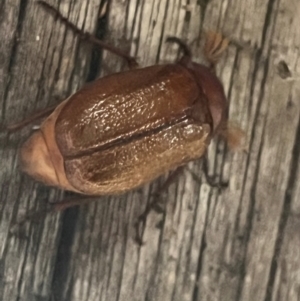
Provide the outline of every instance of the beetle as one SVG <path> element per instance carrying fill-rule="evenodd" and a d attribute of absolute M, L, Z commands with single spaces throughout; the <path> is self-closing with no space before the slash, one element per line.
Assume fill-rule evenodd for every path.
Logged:
<path fill-rule="evenodd" d="M 176 38 L 169 38 L 169 42 L 177 42 L 185 54 L 177 63 L 140 68 L 136 68 L 135 60 L 113 47 L 101 44 L 101 46 L 127 59 L 131 69 L 97 79 L 63 101 L 45 120 L 40 127 L 20 148 L 20 160 L 22 170 L 37 180 L 49 185 L 86 195 L 109 195 L 122 193 L 133 189 L 151 181 L 165 173 L 203 156 L 212 138 L 227 129 L 227 101 L 222 84 L 213 71 L 216 60 L 228 45 L 228 41 L 217 34 L 208 36 L 205 51 L 210 65 L 209 67 L 193 62 L 190 50 L 183 42 Z M 37 2 L 53 12 L 64 22 L 82 37 L 92 42 L 101 43 L 89 34 L 82 32 L 62 16 L 50 5 L 42 1 Z"/>

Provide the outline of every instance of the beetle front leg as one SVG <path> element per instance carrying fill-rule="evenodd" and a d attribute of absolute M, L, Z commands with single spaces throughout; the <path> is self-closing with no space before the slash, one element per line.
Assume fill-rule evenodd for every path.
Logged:
<path fill-rule="evenodd" d="M 180 49 L 183 53 L 183 55 L 181 59 L 180 58 L 179 63 L 186 65 L 190 62 L 192 61 L 192 53 L 190 49 L 187 45 L 186 43 L 185 43 L 180 39 L 176 37 L 168 37 L 166 40 L 166 42 L 170 42 L 178 44 Z"/>
<path fill-rule="evenodd" d="M 72 23 L 65 17 L 55 8 L 51 5 L 45 2 L 45 1 L 40 0 L 36 2 L 47 10 L 51 12 L 54 16 L 54 17 L 58 19 L 68 27 L 83 40 L 84 40 L 97 46 L 101 48 L 109 51 L 121 57 L 126 60 L 129 67 L 131 69 L 137 68 L 139 66 L 135 58 L 129 55 L 116 47 L 113 46 L 103 42 L 93 35 L 80 29 L 75 25 Z"/>
<path fill-rule="evenodd" d="M 208 31 L 206 34 L 205 44 L 204 51 L 204 55 L 206 59 L 210 63 L 210 68 L 214 73 L 216 64 L 225 50 L 227 49 L 229 43 L 228 39 L 223 37 L 220 33 L 212 31 Z M 176 37 L 168 37 L 166 42 L 171 42 L 175 43 L 179 45 L 180 49 L 183 53 L 183 57 L 181 58 L 179 62 L 185 65 L 192 61 L 192 54 L 190 48 L 183 41 Z"/>

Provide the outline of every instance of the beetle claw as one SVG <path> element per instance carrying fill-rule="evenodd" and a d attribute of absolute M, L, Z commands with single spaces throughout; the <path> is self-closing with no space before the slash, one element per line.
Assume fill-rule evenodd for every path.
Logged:
<path fill-rule="evenodd" d="M 141 222 L 142 222 L 139 218 L 138 221 L 134 224 L 135 234 L 135 239 L 134 237 L 135 242 L 140 246 L 142 246 L 146 243 L 143 240 L 142 236 L 143 234 L 142 227 L 139 226 L 141 226 Z"/>
<path fill-rule="evenodd" d="M 190 59 L 192 58 L 192 54 L 190 49 L 187 45 L 187 44 L 182 41 L 182 40 L 178 38 L 173 36 L 169 36 L 168 38 L 167 36 L 166 42 L 170 42 L 175 43 L 179 45 L 181 51 L 183 52 L 184 56 Z"/>
<path fill-rule="evenodd" d="M 227 188 L 229 185 L 229 181 L 223 182 L 221 182 L 217 181 L 215 176 L 210 176 L 204 173 L 206 181 L 209 186 L 213 188 L 218 188 L 220 190 Z"/>

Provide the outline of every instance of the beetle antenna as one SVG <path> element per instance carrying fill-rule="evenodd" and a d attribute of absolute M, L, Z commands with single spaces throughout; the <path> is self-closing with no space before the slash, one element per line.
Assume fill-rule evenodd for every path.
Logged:
<path fill-rule="evenodd" d="M 37 0 L 37 4 L 41 5 L 43 8 L 51 12 L 54 16 L 54 17 L 58 19 L 67 26 L 76 34 L 81 38 L 81 39 L 96 45 L 117 55 L 121 57 L 126 60 L 130 69 L 132 69 L 138 67 L 138 63 L 136 62 L 135 58 L 122 51 L 116 47 L 113 46 L 103 42 L 93 35 L 80 29 L 74 24 L 72 23 L 65 17 L 54 7 L 46 2 L 42 0 Z"/>
<path fill-rule="evenodd" d="M 220 134 L 223 139 L 227 142 L 227 144 L 232 151 L 245 151 L 247 154 L 248 150 L 246 146 L 246 142 L 245 140 L 246 138 L 246 134 L 244 130 L 243 130 L 232 122 L 228 122 L 225 128 L 220 131 Z"/>
<path fill-rule="evenodd" d="M 192 55 L 190 48 L 186 45 L 188 44 L 185 43 L 180 39 L 176 37 L 168 37 L 166 40 L 166 42 L 170 42 L 178 44 L 181 51 L 183 52 L 184 56 L 185 57 L 190 59 L 191 61 Z"/>
<path fill-rule="evenodd" d="M 224 52 L 228 47 L 229 43 L 229 40 L 221 35 L 220 33 L 212 31 L 208 31 L 207 33 L 206 31 L 206 39 L 204 49 L 204 53 L 205 57 L 210 64 L 210 68 L 215 71 L 215 66 Z"/>

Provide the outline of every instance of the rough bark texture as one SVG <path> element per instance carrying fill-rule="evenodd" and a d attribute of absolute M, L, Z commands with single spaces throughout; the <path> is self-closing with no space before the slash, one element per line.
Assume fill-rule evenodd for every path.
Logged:
<path fill-rule="evenodd" d="M 178 36 L 191 45 L 195 61 L 201 62 L 202 32 L 207 29 L 218 30 L 230 38 L 232 43 L 216 69 L 223 83 L 230 102 L 230 117 L 246 131 L 248 152 L 231 153 L 223 141 L 217 141 L 211 145 L 209 154 L 211 174 L 221 181 L 229 181 L 229 187 L 221 192 L 197 181 L 188 170 L 160 197 L 167 202 L 164 213 L 151 212 L 147 219 L 143 233 L 144 246 L 138 246 L 134 240 L 134 222 L 150 200 L 150 196 L 164 180 L 159 178 L 155 183 L 119 197 L 104 197 L 89 205 L 46 216 L 19 226 L 12 226 L 28 212 L 42 210 L 47 202 L 63 199 L 63 192 L 43 186 L 20 172 L 17 161 L 17 149 L 31 131 L 30 126 L 14 134 L 0 133 L 0 299 L 5 301 L 24 300 L 70 300 L 75 301 L 110 300 L 152 300 L 175 301 L 226 300 L 261 301 L 300 300 L 300 176 L 299 172 L 300 138 L 299 114 L 300 110 L 300 55 L 300 2 L 295 0 L 114 0 L 109 2 L 107 17 L 106 40 L 137 56 L 142 66 L 173 61 L 178 57 L 177 46 L 165 43 L 166 36 Z M 97 55 L 92 59 L 92 48 L 81 42 L 63 25 L 30 0 L 1 0 L 0 5 L 0 122 L 6 124 L 21 120 L 33 112 L 69 95 L 94 76 L 98 64 Z M 95 32 L 98 22 L 98 34 L 103 35 L 102 0 L 48 0 L 73 22 L 88 31 Z M 103 73 L 111 73 L 126 67 L 122 60 L 104 52 L 101 67 Z M 201 164 L 197 162 L 189 164 L 190 169 L 201 177 Z"/>

